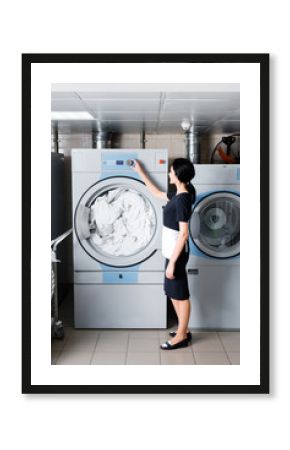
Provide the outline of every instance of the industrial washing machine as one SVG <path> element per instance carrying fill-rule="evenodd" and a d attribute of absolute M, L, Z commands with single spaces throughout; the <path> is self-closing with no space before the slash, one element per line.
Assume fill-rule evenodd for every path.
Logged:
<path fill-rule="evenodd" d="M 193 212 L 199 215 L 200 229 L 197 236 L 191 226 L 189 222 L 190 237 L 189 241 L 190 247 L 190 255 L 187 267 L 191 305 L 191 311 L 189 324 L 191 328 L 237 330 L 240 326 L 240 165 L 231 164 L 225 165 L 213 165 L 195 164 L 195 170 L 196 174 L 193 180 L 193 184 L 196 190 L 196 198 L 193 208 Z"/>
<path fill-rule="evenodd" d="M 136 172 L 131 167 L 132 160 L 137 159 L 141 161 L 147 174 L 161 191 L 167 191 L 168 169 L 167 149 L 72 149 L 72 193 L 74 234 L 73 241 L 74 276 L 74 311 L 76 328 L 166 328 L 167 324 L 166 297 L 163 292 L 164 260 L 161 253 L 162 208 L 164 202 L 153 197 Z"/>

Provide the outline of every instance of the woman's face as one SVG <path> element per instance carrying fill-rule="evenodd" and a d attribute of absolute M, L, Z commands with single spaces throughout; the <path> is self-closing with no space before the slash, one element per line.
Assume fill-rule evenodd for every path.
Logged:
<path fill-rule="evenodd" d="M 176 184 L 176 183 L 178 180 L 177 176 L 176 176 L 173 168 L 172 166 L 170 167 L 169 176 L 170 184 Z"/>

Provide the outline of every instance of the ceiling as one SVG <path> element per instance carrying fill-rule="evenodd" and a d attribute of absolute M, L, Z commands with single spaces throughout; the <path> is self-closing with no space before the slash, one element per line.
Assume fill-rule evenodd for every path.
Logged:
<path fill-rule="evenodd" d="M 181 126 L 181 120 L 187 119 L 194 123 L 194 129 L 201 134 L 208 134 L 220 131 L 224 133 L 236 132 L 240 130 L 240 93 L 239 84 L 225 84 L 221 83 L 213 84 L 202 84 L 52 84 L 51 107 L 52 111 L 87 111 L 93 116 L 94 120 L 54 120 L 52 124 L 58 124 L 59 129 L 80 131 L 91 130 L 101 130 L 122 133 L 138 133 L 144 128 L 146 133 L 168 134 L 183 133 Z"/>

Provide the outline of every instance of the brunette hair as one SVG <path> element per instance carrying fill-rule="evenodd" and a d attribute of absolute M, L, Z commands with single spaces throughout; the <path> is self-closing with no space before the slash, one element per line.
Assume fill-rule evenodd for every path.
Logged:
<path fill-rule="evenodd" d="M 173 161 L 172 166 L 175 174 L 179 181 L 180 181 L 186 184 L 186 187 L 189 193 L 195 198 L 195 189 L 191 182 L 190 181 L 194 178 L 195 174 L 195 171 L 193 163 L 191 163 L 188 159 L 184 158 L 177 158 Z"/>

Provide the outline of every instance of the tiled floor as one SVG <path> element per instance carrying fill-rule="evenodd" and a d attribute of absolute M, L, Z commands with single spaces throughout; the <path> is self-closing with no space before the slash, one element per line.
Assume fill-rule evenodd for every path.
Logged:
<path fill-rule="evenodd" d="M 188 347 L 171 351 L 160 350 L 160 344 L 170 339 L 168 332 L 177 327 L 172 327 L 165 330 L 147 330 L 141 329 L 117 330 L 73 329 L 73 304 L 71 291 L 59 307 L 60 317 L 65 327 L 65 336 L 63 340 L 52 339 L 52 365 L 110 365 L 142 365 L 146 364 L 155 365 L 190 365 L 194 364 L 201 365 L 235 365 L 240 364 L 240 332 L 202 331 L 191 330 L 193 334 L 193 341 Z"/>
<path fill-rule="evenodd" d="M 170 329 L 166 330 L 82 330 L 65 327 L 65 336 L 63 340 L 52 340 L 52 364 L 61 365 L 82 365 L 96 364 L 109 365 L 142 365 L 146 364 L 155 365 L 184 365 L 190 365 L 194 364 L 203 365 L 228 365 L 239 364 L 240 347 L 239 332 L 192 331 L 193 335 L 192 344 L 185 348 L 169 351 L 160 350 L 160 344 L 167 340 Z"/>

